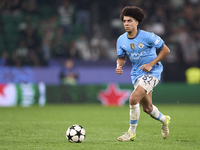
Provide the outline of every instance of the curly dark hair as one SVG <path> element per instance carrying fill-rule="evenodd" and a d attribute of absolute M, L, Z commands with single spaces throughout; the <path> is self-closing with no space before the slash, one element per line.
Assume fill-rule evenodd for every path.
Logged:
<path fill-rule="evenodd" d="M 134 6 L 126 6 L 121 12 L 120 16 L 120 20 L 123 21 L 124 16 L 129 16 L 136 19 L 139 23 L 143 21 L 146 16 L 142 9 L 138 7 Z"/>

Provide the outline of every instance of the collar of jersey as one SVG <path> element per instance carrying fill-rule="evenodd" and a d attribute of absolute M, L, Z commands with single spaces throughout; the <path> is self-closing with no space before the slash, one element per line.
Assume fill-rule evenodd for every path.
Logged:
<path fill-rule="evenodd" d="M 137 35 L 133 38 L 129 38 L 127 34 L 128 39 L 133 39 L 137 37 L 140 31 L 140 29 L 138 29 Z"/>

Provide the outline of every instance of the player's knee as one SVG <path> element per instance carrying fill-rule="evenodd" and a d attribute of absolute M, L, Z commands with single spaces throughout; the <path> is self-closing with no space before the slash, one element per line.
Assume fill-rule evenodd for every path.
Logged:
<path fill-rule="evenodd" d="M 129 99 L 129 103 L 130 105 L 134 105 L 138 104 L 138 101 L 136 99 L 132 98 Z"/>
<path fill-rule="evenodd" d="M 134 105 L 138 104 L 140 99 L 139 100 L 138 96 L 134 95 L 131 95 L 129 99 L 129 103 L 130 105 Z"/>
<path fill-rule="evenodd" d="M 152 111 L 148 108 L 143 108 L 143 111 L 148 114 Z"/>

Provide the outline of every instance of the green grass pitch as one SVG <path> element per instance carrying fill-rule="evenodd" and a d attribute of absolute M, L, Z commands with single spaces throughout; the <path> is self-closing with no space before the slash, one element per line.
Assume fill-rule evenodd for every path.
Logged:
<path fill-rule="evenodd" d="M 137 130 L 137 136 L 134 142 L 121 142 L 117 141 L 117 137 L 123 134 L 123 132 L 127 131 L 129 126 L 129 109 L 128 105 L 120 107 L 105 107 L 99 104 L 74 104 L 52 105 L 49 104 L 43 107 L 35 106 L 27 108 L 18 107 L 8 108 L 0 108 L 0 149 L 3 150 L 131 150 L 135 149 L 140 150 L 144 150 L 148 149 L 153 150 L 200 150 L 200 104 L 158 104 L 156 105 L 163 114 L 167 114 L 171 116 L 170 131 L 169 137 L 166 139 L 162 139 L 161 132 L 161 124 L 144 113 L 141 108 L 141 113 Z M 73 124 L 79 124 L 83 126 L 86 131 L 86 139 L 81 143 L 69 143 L 65 136 L 66 129 Z"/>

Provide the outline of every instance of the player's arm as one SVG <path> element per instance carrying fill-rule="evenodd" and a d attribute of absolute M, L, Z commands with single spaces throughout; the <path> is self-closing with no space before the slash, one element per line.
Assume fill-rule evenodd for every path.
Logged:
<path fill-rule="evenodd" d="M 120 75 L 123 73 L 122 67 L 125 65 L 126 61 L 126 56 L 122 57 L 120 57 L 118 58 L 116 64 L 117 62 L 116 72 L 119 76 Z"/>
<path fill-rule="evenodd" d="M 167 56 L 170 52 L 169 48 L 164 44 L 163 48 L 161 49 L 157 57 L 152 61 L 148 64 L 145 64 L 140 67 L 143 71 L 148 72 L 152 69 L 152 67 Z"/>

